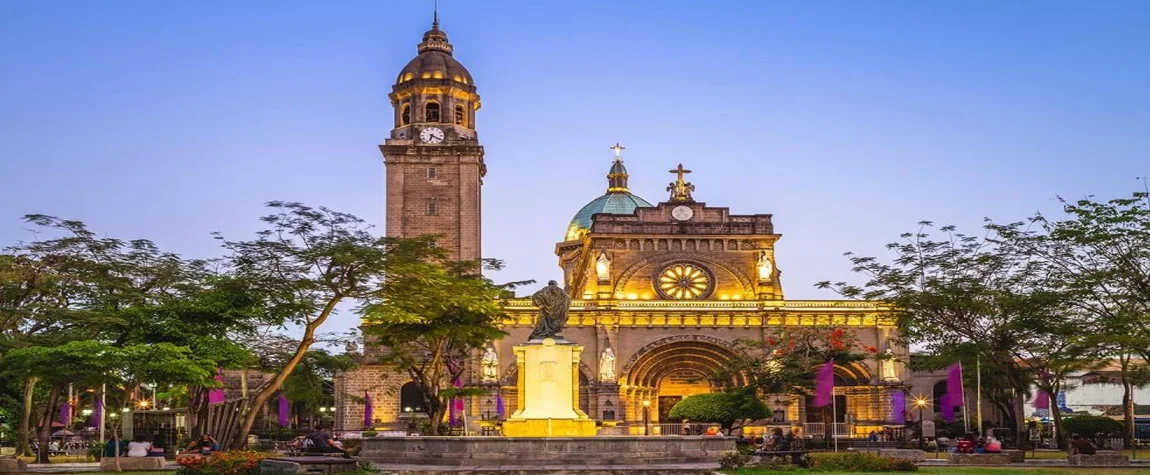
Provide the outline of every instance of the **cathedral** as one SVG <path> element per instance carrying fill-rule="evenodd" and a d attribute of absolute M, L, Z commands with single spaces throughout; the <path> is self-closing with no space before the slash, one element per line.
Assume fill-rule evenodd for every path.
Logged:
<path fill-rule="evenodd" d="M 584 412 L 604 425 L 635 429 L 647 417 L 652 424 L 670 423 L 669 410 L 681 398 L 714 390 L 707 380 L 733 353 L 736 340 L 765 339 L 781 330 L 801 326 L 851 330 L 861 344 L 890 356 L 835 367 L 836 433 L 862 436 L 878 428 L 902 425 L 903 414 L 894 414 L 890 403 L 893 393 L 928 394 L 938 375 L 924 375 L 923 389 L 910 384 L 907 348 L 896 343 L 892 310 L 877 302 L 830 300 L 786 300 L 775 247 L 780 238 L 772 214 L 733 214 L 729 208 L 705 204 L 706 190 L 695 190 L 687 164 L 668 163 L 671 181 L 658 202 L 647 201 L 630 190 L 621 144 L 604 156 L 605 183 L 587 183 L 589 203 L 575 211 L 566 229 L 557 229 L 555 251 L 571 301 L 564 337 L 584 347 L 579 368 L 579 404 Z M 481 104 L 474 79 L 454 55 L 454 47 L 436 20 L 417 46 L 417 55 L 399 71 L 390 95 L 394 126 L 381 148 L 386 172 L 386 232 L 393 236 L 442 235 L 441 244 L 460 260 L 481 258 L 481 189 L 486 171 L 476 114 Z M 403 374 L 370 363 L 336 377 L 336 430 L 363 430 L 364 397 L 371 395 L 376 428 L 401 428 L 422 416 L 421 390 Z M 488 388 L 490 396 L 467 400 L 466 413 L 477 419 L 499 419 L 515 412 L 517 371 L 512 346 L 526 341 L 538 312 L 528 298 L 510 299 L 502 327 L 509 335 L 473 356 L 467 385 Z M 807 426 L 809 433 L 822 433 L 823 411 L 810 411 L 808 398 L 780 394 L 765 401 L 775 415 L 774 422 Z"/>

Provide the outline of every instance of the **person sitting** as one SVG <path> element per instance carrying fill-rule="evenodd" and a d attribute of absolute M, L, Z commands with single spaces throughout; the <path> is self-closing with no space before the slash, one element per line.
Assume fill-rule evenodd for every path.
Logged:
<path fill-rule="evenodd" d="M 1096 448 L 1091 441 L 1083 437 L 1079 434 L 1073 434 L 1070 441 L 1070 454 L 1073 455 L 1077 454 L 1082 455 L 1093 455 L 1097 452 Z"/>
<path fill-rule="evenodd" d="M 200 438 L 190 442 L 187 448 L 188 452 L 197 452 L 202 455 L 207 456 L 219 448 L 218 442 L 211 436 L 207 434 L 203 434 Z"/>
<path fill-rule="evenodd" d="M 166 449 L 167 443 L 166 436 L 162 433 L 157 433 L 152 442 L 147 456 L 156 457 L 166 457 Z"/>
<path fill-rule="evenodd" d="M 997 438 L 992 435 L 987 436 L 984 447 L 984 453 L 1002 453 L 1002 443 Z"/>
<path fill-rule="evenodd" d="M 872 443 L 880 441 L 879 440 L 878 433 L 873 430 L 869 432 L 868 438 L 868 442 L 872 442 Z"/>
<path fill-rule="evenodd" d="M 145 436 L 142 434 L 137 434 L 128 445 L 127 457 L 147 457 L 152 447 L 151 443 L 147 441 Z"/>
<path fill-rule="evenodd" d="M 777 451 L 783 439 L 781 428 L 774 428 L 771 433 L 764 438 L 762 448 L 763 451 Z"/>
<path fill-rule="evenodd" d="M 319 453 L 339 453 L 346 458 L 350 458 L 348 452 L 333 442 L 334 437 L 321 426 L 317 426 L 316 431 L 308 436 L 313 445 L 310 450 Z"/>

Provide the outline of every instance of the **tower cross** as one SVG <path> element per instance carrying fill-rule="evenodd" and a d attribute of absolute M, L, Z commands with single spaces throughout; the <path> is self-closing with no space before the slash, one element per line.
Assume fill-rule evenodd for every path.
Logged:
<path fill-rule="evenodd" d="M 684 187 L 684 175 L 692 172 L 685 169 L 681 163 L 676 167 L 678 168 L 669 171 L 669 173 L 677 174 L 677 186 L 681 191 Z"/>
<path fill-rule="evenodd" d="M 614 151 L 616 160 L 621 160 L 621 152 L 626 148 L 617 142 L 618 143 L 614 144 L 611 148 L 610 146 L 609 149 Z"/>

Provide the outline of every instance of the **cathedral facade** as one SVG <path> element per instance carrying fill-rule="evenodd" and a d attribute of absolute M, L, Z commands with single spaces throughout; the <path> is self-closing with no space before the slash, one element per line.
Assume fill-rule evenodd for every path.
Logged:
<path fill-rule="evenodd" d="M 770 214 L 732 214 L 728 208 L 703 203 L 706 190 L 694 190 L 687 167 L 674 163 L 664 198 L 654 204 L 631 192 L 620 145 L 615 144 L 613 162 L 605 152 L 606 190 L 575 213 L 566 229 L 558 229 L 555 250 L 572 303 L 563 337 L 584 347 L 579 373 L 581 410 L 597 420 L 635 428 L 646 416 L 651 423 L 669 422 L 669 409 L 681 398 L 714 390 L 708 378 L 734 355 L 737 340 L 762 340 L 791 327 L 813 327 L 851 331 L 861 344 L 886 357 L 835 367 L 837 432 L 860 435 L 880 427 L 898 425 L 890 403 L 892 394 L 913 392 L 905 364 L 909 350 L 895 342 L 895 320 L 890 309 L 877 302 L 786 300 L 775 247 L 781 237 Z M 411 237 L 424 234 L 441 234 L 445 245 L 460 259 L 480 258 L 481 190 L 485 167 L 475 119 L 480 103 L 472 77 L 454 56 L 453 47 L 436 21 L 418 46 L 418 55 L 401 70 L 390 94 L 395 126 L 381 148 L 386 169 L 386 222 L 388 235 Z M 337 430 L 363 430 L 364 396 L 373 397 L 375 427 L 401 428 L 420 416 L 419 389 L 402 374 L 381 366 L 368 364 L 336 377 Z M 487 388 L 489 396 L 470 399 L 465 411 L 474 418 L 496 419 L 515 412 L 517 374 L 512 347 L 527 340 L 538 312 L 528 298 L 509 299 L 503 326 L 508 336 L 472 356 L 467 384 Z M 778 422 L 814 425 L 826 423 L 823 411 L 810 411 L 807 398 L 780 394 L 765 401 Z M 590 198 L 596 185 L 588 183 Z"/>

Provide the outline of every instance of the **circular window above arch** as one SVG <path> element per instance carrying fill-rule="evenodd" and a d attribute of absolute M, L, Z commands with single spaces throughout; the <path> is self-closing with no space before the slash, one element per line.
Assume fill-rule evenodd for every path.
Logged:
<path fill-rule="evenodd" d="M 715 286 L 713 274 L 703 266 L 690 262 L 676 262 L 662 268 L 657 274 L 654 279 L 656 290 L 661 297 L 666 299 L 681 300 L 700 299 L 708 297 L 713 291 Z"/>

